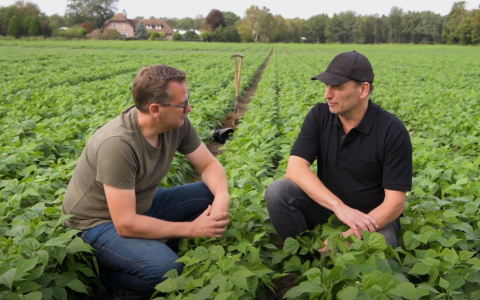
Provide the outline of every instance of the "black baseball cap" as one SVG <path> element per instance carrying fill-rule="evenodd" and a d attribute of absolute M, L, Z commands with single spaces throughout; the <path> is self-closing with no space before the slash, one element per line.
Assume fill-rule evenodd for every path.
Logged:
<path fill-rule="evenodd" d="M 330 63 L 325 71 L 316 76 L 311 78 L 313 80 L 318 80 L 323 82 L 328 85 L 339 85 L 350 80 L 373 83 L 374 79 L 374 75 L 372 66 L 368 59 L 363 55 L 355 51 L 344 52 L 337 55 Z"/>

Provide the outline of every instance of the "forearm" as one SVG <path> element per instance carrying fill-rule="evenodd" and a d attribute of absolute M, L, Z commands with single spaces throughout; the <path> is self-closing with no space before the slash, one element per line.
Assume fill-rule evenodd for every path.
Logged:
<path fill-rule="evenodd" d="M 406 197 L 406 193 L 401 191 L 386 191 L 385 198 L 382 204 L 370 211 L 369 215 L 373 217 L 378 221 L 379 225 L 379 230 L 385 227 L 391 223 L 399 217 L 403 211 Z"/>
<path fill-rule="evenodd" d="M 177 238 L 194 238 L 191 222 L 170 222 L 142 215 L 135 214 L 135 215 L 129 218 L 130 219 L 116 220 L 114 224 L 120 236 L 133 238 L 154 239 Z"/>
<path fill-rule="evenodd" d="M 295 164 L 292 166 L 289 161 L 289 165 L 287 168 L 286 179 L 290 180 L 299 186 L 309 197 L 320 205 L 334 212 L 345 204 L 327 188 L 308 166 L 297 164 Z"/>
<path fill-rule="evenodd" d="M 227 211 L 228 213 L 229 208 L 230 198 L 228 190 L 228 184 L 226 174 L 224 169 L 222 165 L 215 159 L 204 169 L 201 175 L 202 180 L 212 193 L 214 196 L 214 201 L 212 204 L 212 209 L 211 214 L 215 214 L 221 212 Z"/>

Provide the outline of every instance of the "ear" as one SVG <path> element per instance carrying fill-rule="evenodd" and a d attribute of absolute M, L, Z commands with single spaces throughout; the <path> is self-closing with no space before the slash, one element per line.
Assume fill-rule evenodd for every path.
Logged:
<path fill-rule="evenodd" d="M 363 98 L 367 98 L 369 97 L 370 89 L 370 84 L 368 82 L 364 82 L 360 87 L 360 97 Z"/>
<path fill-rule="evenodd" d="M 160 114 L 162 106 L 156 103 L 151 103 L 149 106 L 149 112 L 153 117 L 158 118 Z"/>

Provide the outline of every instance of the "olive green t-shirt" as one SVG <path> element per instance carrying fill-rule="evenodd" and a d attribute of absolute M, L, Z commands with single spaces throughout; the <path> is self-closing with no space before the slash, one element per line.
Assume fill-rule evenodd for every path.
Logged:
<path fill-rule="evenodd" d="M 134 189 L 136 198 L 136 213 L 145 214 L 150 207 L 159 184 L 169 170 L 176 151 L 185 154 L 191 153 L 199 147 L 201 140 L 187 117 L 182 127 L 159 134 L 160 148 L 155 148 L 149 143 L 142 133 L 137 120 L 137 110 L 132 106 L 94 133 L 87 143 L 78 161 L 65 195 L 62 208 L 64 214 L 75 215 L 63 222 L 65 226 L 81 229 L 88 229 L 100 224 L 112 221 L 107 203 L 103 183 L 121 189 Z"/>

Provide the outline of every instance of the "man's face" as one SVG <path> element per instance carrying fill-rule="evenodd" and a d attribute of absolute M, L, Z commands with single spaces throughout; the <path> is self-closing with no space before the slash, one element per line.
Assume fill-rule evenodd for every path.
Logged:
<path fill-rule="evenodd" d="M 363 99 L 361 97 L 361 86 L 357 86 L 356 81 L 351 80 L 342 84 L 334 86 L 330 85 L 326 85 L 326 89 L 324 97 L 328 102 L 330 112 L 336 114 L 340 116 L 348 117 L 353 115 L 358 107 L 362 104 Z"/>
<path fill-rule="evenodd" d="M 173 99 L 169 102 L 169 106 L 162 106 L 163 114 L 161 120 L 162 124 L 170 129 L 174 129 L 183 126 L 184 122 L 185 122 L 186 114 L 192 111 L 192 109 L 188 101 L 189 93 L 186 84 L 173 81 L 169 83 L 169 88 L 173 95 L 174 95 Z M 186 108 L 184 108 L 177 106 L 182 106 Z"/>

